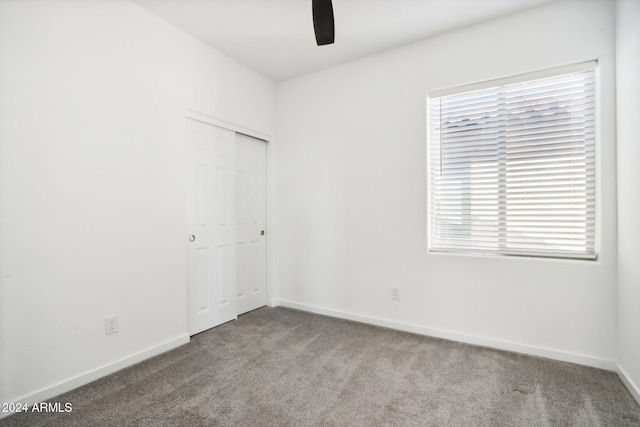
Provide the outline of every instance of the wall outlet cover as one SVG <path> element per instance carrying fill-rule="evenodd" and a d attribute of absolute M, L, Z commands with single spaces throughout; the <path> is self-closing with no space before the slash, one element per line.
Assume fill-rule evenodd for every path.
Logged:
<path fill-rule="evenodd" d="M 118 321 L 118 317 L 116 316 L 111 316 L 106 318 L 105 319 L 105 334 L 107 335 L 112 334 L 118 332 L 118 328 L 119 326 Z"/>

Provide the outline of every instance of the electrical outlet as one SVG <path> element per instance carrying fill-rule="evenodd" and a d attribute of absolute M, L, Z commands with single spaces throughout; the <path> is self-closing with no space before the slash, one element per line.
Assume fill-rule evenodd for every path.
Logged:
<path fill-rule="evenodd" d="M 118 322 L 118 317 L 116 316 L 113 316 L 105 318 L 105 334 L 107 335 L 112 334 L 118 332 L 119 323 Z"/>
<path fill-rule="evenodd" d="M 398 300 L 400 299 L 399 288 L 397 287 L 392 287 L 391 290 L 391 299 L 394 300 Z"/>

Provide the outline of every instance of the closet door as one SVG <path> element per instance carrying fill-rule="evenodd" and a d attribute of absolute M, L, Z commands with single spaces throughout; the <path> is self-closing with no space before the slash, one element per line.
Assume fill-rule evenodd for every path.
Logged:
<path fill-rule="evenodd" d="M 236 135 L 236 200 L 237 206 L 236 213 L 237 283 L 237 299 L 238 315 L 266 305 L 266 237 L 265 233 L 266 211 L 266 142 L 241 134 Z"/>
<path fill-rule="evenodd" d="M 186 137 L 190 154 L 188 169 L 189 182 L 188 189 L 188 217 L 190 233 L 188 237 L 188 325 L 190 334 L 193 335 L 236 318 L 237 314 L 236 297 L 237 293 L 236 224 L 236 136 L 235 132 L 191 119 L 187 119 L 186 128 Z"/>

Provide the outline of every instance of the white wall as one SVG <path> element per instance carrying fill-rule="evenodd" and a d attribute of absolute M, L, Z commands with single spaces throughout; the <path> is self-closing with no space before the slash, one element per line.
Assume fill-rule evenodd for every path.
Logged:
<path fill-rule="evenodd" d="M 614 92 L 614 3 L 597 1 L 567 1 L 481 24 L 280 84 L 278 95 L 278 146 L 272 147 L 279 164 L 275 173 L 278 238 L 279 297 L 282 304 L 405 329 L 614 369 L 616 354 L 616 198 Z M 582 261 L 428 254 L 426 250 L 426 198 L 425 93 L 429 90 L 507 76 L 598 58 L 601 87 L 600 138 L 601 237 L 598 262 Z M 390 286 L 400 287 L 400 301 L 390 300 Z"/>
<path fill-rule="evenodd" d="M 640 158 L 640 76 L 640 3 L 636 0 L 621 0 L 617 2 L 616 15 L 617 22 L 616 43 L 617 113 L 618 185 L 618 225 L 619 229 L 618 254 L 619 265 L 618 276 L 618 360 L 621 376 L 633 393 L 636 399 L 640 402 L 640 225 L 640 170 L 637 163 Z"/>
<path fill-rule="evenodd" d="M 134 4 L 123 0 L 65 0 L 0 1 L 0 308 L 0 402 L 47 398 L 132 362 L 187 341 L 186 319 L 185 218 L 185 184 L 183 128 L 185 110 L 189 108 L 268 134 L 274 133 L 276 85 L 183 33 Z M 121 332 L 105 337 L 104 318 L 109 315 L 119 315 Z"/>

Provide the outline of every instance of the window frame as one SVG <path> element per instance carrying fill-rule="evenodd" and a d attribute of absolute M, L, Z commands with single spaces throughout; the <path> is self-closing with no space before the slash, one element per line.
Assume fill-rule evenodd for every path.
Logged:
<path fill-rule="evenodd" d="M 484 256 L 495 256 L 545 258 L 558 260 L 581 261 L 597 261 L 599 252 L 601 239 L 601 219 L 600 142 L 600 98 L 599 69 L 597 59 L 583 62 L 488 80 L 427 91 L 426 96 L 426 210 L 426 232 L 427 254 L 442 254 Z M 506 252 L 482 250 L 463 250 L 456 248 L 432 248 L 432 214 L 431 209 L 434 196 L 431 192 L 432 184 L 431 158 L 432 154 L 431 116 L 431 102 L 433 98 L 462 94 L 492 88 L 581 72 L 593 71 L 594 111 L 593 119 L 594 133 L 593 141 L 594 159 L 594 199 L 595 207 L 593 256 L 584 256 L 553 253 L 549 251 L 545 253 L 528 253 L 524 251 L 510 250 Z"/>

